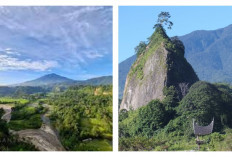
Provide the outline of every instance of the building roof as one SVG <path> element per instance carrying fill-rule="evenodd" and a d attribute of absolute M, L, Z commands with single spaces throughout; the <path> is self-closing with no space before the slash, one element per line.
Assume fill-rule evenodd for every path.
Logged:
<path fill-rule="evenodd" d="M 194 119 L 193 122 L 193 126 L 194 134 L 197 135 L 206 135 L 212 133 L 213 129 L 214 121 L 214 117 L 212 121 L 208 126 L 199 126 L 195 121 Z"/>

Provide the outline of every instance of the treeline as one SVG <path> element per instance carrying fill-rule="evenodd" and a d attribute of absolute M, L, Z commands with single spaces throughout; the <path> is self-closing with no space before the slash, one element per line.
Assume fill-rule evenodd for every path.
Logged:
<path fill-rule="evenodd" d="M 17 99 L 9 97 L 0 97 L 0 104 L 11 104 L 20 105 L 24 105 L 30 102 L 28 101 L 30 100 L 24 99 Z"/>
<path fill-rule="evenodd" d="M 50 98 L 49 103 L 53 108 L 53 112 L 50 118 L 54 126 L 58 129 L 62 144 L 64 145 L 67 150 L 112 150 L 112 85 L 106 85 L 104 86 L 75 86 L 71 87 L 67 90 L 61 94 L 56 94 Z"/>
<path fill-rule="evenodd" d="M 205 144 L 201 145 L 201 150 L 232 150 L 232 140 L 230 139 L 232 135 L 232 114 L 231 116 L 232 108 L 232 96 L 231 94 L 232 88 L 225 84 L 212 84 L 200 81 L 191 86 L 187 95 L 180 101 L 176 89 L 172 86 L 163 90 L 166 96 L 163 101 L 153 100 L 145 106 L 144 106 L 136 110 L 125 111 L 127 110 L 121 110 L 119 114 L 119 149 L 123 150 L 196 150 L 195 137 L 193 133 L 192 122 L 194 118 L 200 125 L 208 125 L 214 117 L 215 123 L 213 133 L 204 137 Z"/>
<path fill-rule="evenodd" d="M 19 98 L 26 97 L 31 94 L 38 93 L 45 93 L 51 91 L 51 89 L 47 87 L 39 87 L 23 86 L 12 87 L 4 86 L 0 86 L 0 97 L 14 97 Z"/>

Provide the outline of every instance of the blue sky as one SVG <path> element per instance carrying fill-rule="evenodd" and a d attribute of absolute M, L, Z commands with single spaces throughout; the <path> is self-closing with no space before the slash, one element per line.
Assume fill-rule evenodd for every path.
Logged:
<path fill-rule="evenodd" d="M 0 85 L 12 84 L 27 81 L 50 73 L 54 73 L 77 80 L 82 80 L 105 75 L 112 75 L 112 7 L 96 7 L 92 6 L 90 7 L 0 7 Z"/>
<path fill-rule="evenodd" d="M 170 19 L 174 24 L 171 30 L 167 30 L 167 34 L 170 36 L 179 36 L 184 35 L 196 30 L 213 30 L 225 27 L 232 24 L 232 17 L 231 19 L 232 11 L 232 7 L 228 7 L 218 6 L 214 7 L 210 6 L 180 6 L 182 7 L 174 6 L 167 7 L 157 6 L 120 6 L 119 9 L 119 62 L 123 61 L 134 54 L 134 48 L 138 45 L 140 41 L 145 41 L 153 32 L 153 25 L 156 23 L 158 14 L 162 11 L 168 11 L 171 15 Z"/>

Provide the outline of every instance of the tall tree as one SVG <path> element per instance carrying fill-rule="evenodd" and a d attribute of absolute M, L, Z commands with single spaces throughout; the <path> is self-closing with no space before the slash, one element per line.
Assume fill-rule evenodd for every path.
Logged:
<path fill-rule="evenodd" d="M 169 21 L 169 20 L 171 16 L 169 13 L 170 12 L 162 12 L 158 15 L 158 19 L 157 22 L 154 26 L 153 28 L 162 27 L 164 27 L 164 25 L 167 26 L 168 29 L 171 29 L 173 25 L 173 22 Z"/>

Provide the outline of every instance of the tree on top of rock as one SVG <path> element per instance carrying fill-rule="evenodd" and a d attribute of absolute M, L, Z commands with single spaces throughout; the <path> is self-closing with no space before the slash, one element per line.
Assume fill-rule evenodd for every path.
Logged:
<path fill-rule="evenodd" d="M 173 25 L 173 22 L 169 21 L 169 20 L 171 16 L 169 13 L 170 12 L 162 12 L 158 15 L 158 19 L 157 22 L 154 26 L 153 28 L 155 28 L 155 29 L 160 27 L 164 27 L 164 25 L 167 26 L 168 29 L 171 29 Z"/>

